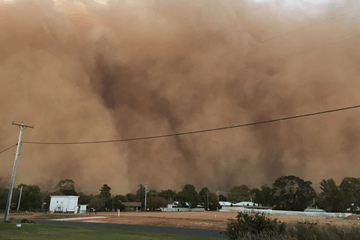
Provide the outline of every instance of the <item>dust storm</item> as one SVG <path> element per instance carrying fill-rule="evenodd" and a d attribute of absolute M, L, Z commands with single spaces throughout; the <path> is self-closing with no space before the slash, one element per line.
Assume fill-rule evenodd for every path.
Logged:
<path fill-rule="evenodd" d="M 317 184 L 324 178 L 333 178 L 338 181 L 347 176 L 357 176 L 360 168 L 356 161 L 360 156 L 358 145 L 360 136 L 359 109 L 275 123 L 167 138 L 101 144 L 37 145 L 24 142 L 70 142 L 124 139 L 175 133 L 242 124 L 343 107 L 359 104 L 360 69 L 358 65 L 360 58 L 359 33 L 360 4 L 355 1 L 291 1 L 187 0 L 152 1 L 108 0 L 106 4 L 92 1 L 2 0 L 0 4 L 0 149 L 16 144 L 19 129 L 10 125 L 12 121 L 34 124 L 35 128 L 25 130 L 15 183 L 36 184 L 52 179 L 56 182 L 65 178 L 74 179 L 77 191 L 96 192 L 105 183 L 112 187 L 113 193 L 124 193 L 135 190 L 138 184 L 148 182 L 150 188 L 180 190 L 187 182 L 199 187 L 206 186 L 213 190 L 226 190 L 237 184 L 246 184 L 252 187 L 271 183 L 280 176 L 293 174 Z M 10 175 L 13 163 L 12 151 L 1 154 L 0 175 L 7 179 Z"/>

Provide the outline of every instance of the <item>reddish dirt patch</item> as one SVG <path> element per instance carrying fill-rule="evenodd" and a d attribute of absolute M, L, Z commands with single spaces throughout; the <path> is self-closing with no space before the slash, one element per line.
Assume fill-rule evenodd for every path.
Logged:
<path fill-rule="evenodd" d="M 352 215 L 345 218 L 348 220 L 360 220 L 360 216 L 358 215 Z"/>

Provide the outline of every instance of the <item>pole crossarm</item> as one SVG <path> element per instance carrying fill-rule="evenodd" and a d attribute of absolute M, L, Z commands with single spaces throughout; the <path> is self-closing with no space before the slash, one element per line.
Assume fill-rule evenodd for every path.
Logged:
<path fill-rule="evenodd" d="M 34 125 L 30 126 L 26 125 L 23 124 L 23 122 L 20 124 L 18 124 L 13 121 L 12 124 L 12 125 L 16 125 L 21 127 L 30 128 L 34 128 Z"/>

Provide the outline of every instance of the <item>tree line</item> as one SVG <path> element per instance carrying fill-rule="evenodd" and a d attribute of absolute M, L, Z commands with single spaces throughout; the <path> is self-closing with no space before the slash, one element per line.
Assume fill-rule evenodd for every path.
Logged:
<path fill-rule="evenodd" d="M 325 179 L 320 182 L 320 192 L 317 193 L 312 186 L 312 182 L 304 180 L 298 177 L 292 175 L 278 178 L 272 185 L 273 186 L 264 185 L 259 188 L 250 189 L 247 185 L 241 185 L 232 187 L 228 194 L 227 200 L 234 203 L 235 202 L 246 201 L 252 201 L 259 204 L 272 207 L 276 210 L 282 210 L 303 211 L 308 207 L 317 207 L 323 209 L 328 212 L 345 212 L 349 208 L 351 212 L 355 212 L 359 211 L 360 201 L 360 178 L 350 177 L 345 177 L 338 186 L 333 179 Z M 227 199 L 220 195 L 220 200 L 225 200 Z"/>
<path fill-rule="evenodd" d="M 219 201 L 227 201 L 233 203 L 244 201 L 250 201 L 265 206 L 271 207 L 277 210 L 285 210 L 302 211 L 309 206 L 322 208 L 329 212 L 345 212 L 348 208 L 353 212 L 358 211 L 360 204 L 360 178 L 348 177 L 344 178 L 338 186 L 333 179 L 325 179 L 320 182 L 320 192 L 317 193 L 312 186 L 312 182 L 304 180 L 292 175 L 278 178 L 271 186 L 264 185 L 259 188 L 251 188 L 246 185 L 235 185 L 225 194 L 218 195 L 204 186 L 198 193 L 194 185 L 186 184 L 180 192 L 170 189 L 158 191 L 151 189 L 147 192 L 147 202 L 146 206 L 148 210 L 156 210 L 162 207 L 166 207 L 170 203 L 177 201 L 180 207 L 187 207 L 192 208 L 202 205 L 208 210 L 216 210 L 221 208 Z M 105 184 L 100 188 L 98 194 L 86 194 L 82 192 L 76 192 L 74 180 L 68 179 L 60 180 L 56 185 L 51 181 L 41 186 L 21 184 L 14 189 L 13 197 L 11 206 L 12 210 L 17 208 L 21 186 L 23 188 L 21 197 L 20 208 L 21 211 L 45 211 L 49 208 L 50 198 L 51 195 L 72 195 L 79 196 L 78 204 L 89 204 L 89 208 L 94 208 L 98 211 L 110 211 L 116 209 L 125 210 L 124 202 L 141 202 L 143 210 L 145 206 L 145 186 L 141 184 L 138 185 L 138 189 L 135 193 L 131 193 L 114 195 L 111 192 L 111 187 Z M 0 209 L 5 210 L 8 191 L 7 184 L 0 177 Z"/>

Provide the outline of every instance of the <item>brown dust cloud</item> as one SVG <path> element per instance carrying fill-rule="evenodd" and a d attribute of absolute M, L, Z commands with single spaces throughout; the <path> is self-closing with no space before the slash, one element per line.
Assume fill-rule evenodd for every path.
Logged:
<path fill-rule="evenodd" d="M 0 0 L 0 150 L 15 144 L 18 138 L 19 128 L 11 125 L 12 121 L 36 126 L 24 131 L 23 142 L 69 142 L 123 139 L 183 132 L 234 125 L 338 108 L 360 104 L 360 24 L 360 2 L 353 0 L 284 1 L 276 0 L 259 1 L 251 0 L 115 0 L 101 1 Z M 97 193 L 103 184 L 108 184 L 114 193 L 125 193 L 136 190 L 138 184 L 148 182 L 149 188 L 181 190 L 185 183 L 192 183 L 199 189 L 206 186 L 213 190 L 227 191 L 233 185 L 246 184 L 252 187 L 273 183 L 276 178 L 286 175 L 296 175 L 317 185 L 323 179 L 333 178 L 338 182 L 346 176 L 359 177 L 360 137 L 360 109 L 346 111 L 286 121 L 198 134 L 157 139 L 103 144 L 71 145 L 46 145 L 22 144 L 15 184 L 37 184 L 69 178 L 75 181 L 77 191 Z M 14 149 L 0 155 L 0 176 L 9 181 L 13 165 Z"/>

